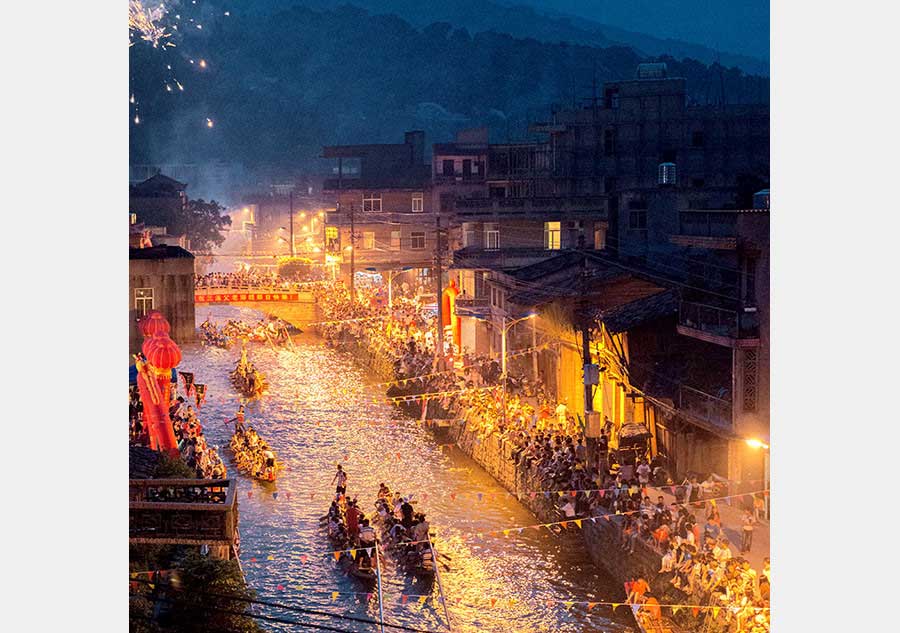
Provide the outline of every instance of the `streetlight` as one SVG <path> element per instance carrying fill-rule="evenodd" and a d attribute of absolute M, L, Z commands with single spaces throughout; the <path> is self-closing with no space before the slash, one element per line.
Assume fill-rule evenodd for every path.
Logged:
<path fill-rule="evenodd" d="M 501 328 L 501 372 L 502 394 L 502 419 L 505 427 L 507 409 L 506 405 L 507 397 L 507 335 L 509 330 L 515 325 L 526 320 L 535 318 L 537 314 L 532 312 L 524 316 L 508 322 L 505 313 L 502 317 Z M 490 320 L 470 314 L 472 318 L 490 323 Z"/>
<path fill-rule="evenodd" d="M 769 445 L 756 438 L 744 440 L 748 446 L 754 449 L 762 449 L 764 452 L 764 484 L 763 489 L 765 509 L 765 514 L 767 521 L 769 518 L 769 498 L 767 493 L 769 485 Z"/>
<path fill-rule="evenodd" d="M 396 271 L 388 271 L 388 299 L 389 303 L 388 306 L 390 312 L 392 309 L 392 283 L 394 278 L 404 272 L 407 272 L 414 269 L 410 266 L 406 266 Z M 364 270 L 371 272 L 378 272 L 375 267 L 368 267 Z"/>

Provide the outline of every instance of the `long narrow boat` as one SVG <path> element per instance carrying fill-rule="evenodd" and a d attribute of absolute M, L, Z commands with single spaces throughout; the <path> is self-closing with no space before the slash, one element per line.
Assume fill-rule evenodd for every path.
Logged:
<path fill-rule="evenodd" d="M 391 553 L 397 565 L 405 571 L 421 578 L 434 579 L 436 563 L 430 543 L 430 539 L 433 535 L 430 531 L 430 525 L 425 519 L 425 515 L 419 512 L 408 512 L 406 520 L 396 514 L 394 506 L 401 508 L 405 505 L 413 506 L 408 499 L 391 498 L 389 491 L 386 495 L 380 494 L 375 503 L 377 527 L 381 531 L 379 540 L 383 543 L 386 551 Z"/>
<path fill-rule="evenodd" d="M 346 498 L 342 496 L 334 504 L 327 515 L 323 518 L 329 540 L 335 549 L 338 565 L 342 572 L 359 580 L 368 588 L 372 588 L 377 580 L 376 562 L 374 558 L 377 554 L 377 548 L 352 543 L 347 533 L 346 518 Z"/>
<path fill-rule="evenodd" d="M 251 426 L 245 431 L 238 426 L 230 439 L 229 446 L 233 453 L 239 471 L 260 481 L 270 483 L 275 481 L 278 473 L 283 467 L 273 452 Z M 252 438 L 254 434 L 257 439 L 254 443 Z"/>

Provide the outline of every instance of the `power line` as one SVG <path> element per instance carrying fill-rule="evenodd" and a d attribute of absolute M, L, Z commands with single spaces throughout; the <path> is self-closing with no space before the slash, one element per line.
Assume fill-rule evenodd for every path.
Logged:
<path fill-rule="evenodd" d="M 202 590 L 192 592 L 212 597 L 284 609 L 290 611 L 312 615 L 318 615 L 354 621 L 367 624 L 382 624 L 386 627 L 409 631 L 416 633 L 431 633 L 425 630 L 407 626 L 390 624 L 376 620 L 332 613 L 311 609 L 240 596 Z M 130 582 L 138 582 L 144 584 L 152 584 L 181 592 L 185 590 L 168 583 L 155 583 L 151 580 L 141 579 L 129 579 Z"/>

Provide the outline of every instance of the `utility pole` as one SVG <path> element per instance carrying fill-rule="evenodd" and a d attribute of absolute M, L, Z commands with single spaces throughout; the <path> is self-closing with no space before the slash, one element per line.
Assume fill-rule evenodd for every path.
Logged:
<path fill-rule="evenodd" d="M 436 229 L 435 233 L 436 239 L 435 258 L 435 262 L 437 298 L 437 343 L 435 351 L 437 363 L 437 371 L 443 371 L 444 346 L 443 341 L 443 321 L 442 272 L 443 244 L 441 230 L 441 219 L 439 215 L 436 218 Z"/>
<path fill-rule="evenodd" d="M 293 189 L 291 189 L 289 193 L 289 215 L 290 237 L 290 255 L 292 258 L 295 256 L 294 225 L 293 193 Z"/>
<path fill-rule="evenodd" d="M 582 259 L 580 315 L 582 339 L 584 391 L 584 401 L 585 421 L 587 421 L 588 413 L 592 411 L 592 386 L 589 380 L 588 369 L 591 364 L 590 343 L 590 321 L 588 311 L 588 303 L 586 298 L 587 284 L 587 276 L 586 257 Z"/>
<path fill-rule="evenodd" d="M 356 299 L 355 290 L 355 206 L 352 202 L 350 208 L 350 244 L 351 254 L 350 261 L 350 286 L 351 298 L 354 303 Z"/>

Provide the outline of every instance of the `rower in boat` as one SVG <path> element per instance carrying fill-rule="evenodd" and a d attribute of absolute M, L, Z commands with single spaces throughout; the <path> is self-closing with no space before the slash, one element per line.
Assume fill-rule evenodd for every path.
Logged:
<path fill-rule="evenodd" d="M 382 531 L 382 540 L 394 554 L 399 565 L 408 571 L 420 575 L 431 577 L 435 573 L 433 556 L 430 544 L 430 526 L 424 513 L 415 513 L 410 498 L 403 498 L 398 494 L 391 499 L 390 492 L 383 484 L 375 504 L 379 523 Z"/>
<path fill-rule="evenodd" d="M 236 424 L 236 428 L 229 445 L 235 456 L 235 460 L 239 470 L 259 480 L 266 482 L 274 482 L 277 477 L 277 473 L 280 467 L 275 454 L 266 443 L 250 425 L 245 430 L 240 419 Z"/>

